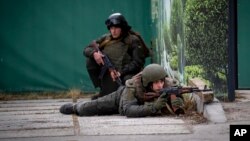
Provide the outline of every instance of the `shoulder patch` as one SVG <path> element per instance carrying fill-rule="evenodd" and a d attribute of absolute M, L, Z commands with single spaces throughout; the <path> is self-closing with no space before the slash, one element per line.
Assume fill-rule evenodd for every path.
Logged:
<path fill-rule="evenodd" d="M 127 86 L 125 87 L 129 87 L 132 88 L 130 87 L 134 88 L 135 86 L 134 80 L 132 79 L 128 79 L 125 84 Z"/>

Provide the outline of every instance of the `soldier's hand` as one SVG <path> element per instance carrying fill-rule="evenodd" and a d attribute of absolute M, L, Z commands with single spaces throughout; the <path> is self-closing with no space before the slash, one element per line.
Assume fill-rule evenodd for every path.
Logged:
<path fill-rule="evenodd" d="M 171 104 L 175 114 L 177 115 L 181 114 L 185 114 L 185 110 L 183 108 L 184 103 L 182 99 L 179 97 L 177 97 L 177 98 L 173 100 L 172 98 L 171 100 Z"/>
<path fill-rule="evenodd" d="M 111 70 L 110 73 L 110 75 L 113 81 L 116 81 L 117 78 L 121 76 L 119 75 L 121 75 L 119 71 L 113 70 Z"/>
<path fill-rule="evenodd" d="M 103 59 L 104 55 L 99 51 L 98 52 L 94 52 L 93 55 L 94 58 L 97 64 L 102 65 L 104 65 L 104 63 Z"/>
<path fill-rule="evenodd" d="M 171 100 L 171 103 L 172 107 L 177 107 L 175 108 L 179 107 L 178 108 L 183 106 L 184 104 L 183 100 L 179 97 L 175 98 L 177 99 Z"/>
<path fill-rule="evenodd" d="M 159 97 L 158 98 L 154 103 L 154 108 L 157 110 L 159 110 L 166 106 L 167 101 L 166 94 L 163 94 Z"/>

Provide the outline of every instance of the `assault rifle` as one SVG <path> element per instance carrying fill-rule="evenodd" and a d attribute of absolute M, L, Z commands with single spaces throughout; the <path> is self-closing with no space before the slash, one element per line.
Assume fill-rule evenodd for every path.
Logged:
<path fill-rule="evenodd" d="M 169 97 L 170 97 L 170 101 L 173 101 L 177 99 L 177 97 L 181 97 L 182 94 L 195 92 L 199 92 L 212 91 L 212 90 L 207 88 L 205 84 L 205 86 L 204 89 L 200 89 L 197 87 L 186 87 L 178 86 L 167 88 L 162 89 L 159 93 L 160 95 L 162 94 L 166 94 L 168 98 Z M 179 107 L 177 107 L 173 105 L 171 105 L 171 107 L 174 113 L 178 115 L 180 114 L 184 114 L 185 113 L 183 109 Z"/>
<path fill-rule="evenodd" d="M 204 89 L 200 89 L 197 87 L 190 87 L 176 86 L 167 88 L 163 88 L 162 91 L 161 89 L 159 93 L 161 94 L 166 93 L 167 95 L 174 94 L 177 96 L 181 96 L 179 95 L 186 93 L 199 92 L 212 91 L 212 89 L 208 89 L 206 85 L 205 85 Z"/>
<path fill-rule="evenodd" d="M 99 46 L 94 40 L 93 45 L 97 51 L 102 53 L 104 57 L 103 58 L 104 65 L 102 66 L 101 71 L 99 75 L 99 78 L 102 79 L 107 70 L 111 71 L 111 72 L 113 71 L 117 76 L 116 71 L 116 70 L 114 66 L 109 59 L 104 53 L 100 51 Z M 122 85 L 122 81 L 121 81 L 120 77 L 117 77 L 116 79 L 116 83 L 120 86 Z"/>
<path fill-rule="evenodd" d="M 155 98 L 157 98 L 161 95 L 165 93 L 166 93 L 166 97 L 169 97 L 170 95 L 174 95 L 178 97 L 181 97 L 182 94 L 196 92 L 212 91 L 211 89 L 207 89 L 206 85 L 204 88 L 205 89 L 200 89 L 197 87 L 190 87 L 176 86 L 172 86 L 174 87 L 169 87 L 161 89 L 160 92 L 156 93 L 152 92 L 144 93 L 144 101 L 149 102 L 151 102 L 155 100 Z"/>

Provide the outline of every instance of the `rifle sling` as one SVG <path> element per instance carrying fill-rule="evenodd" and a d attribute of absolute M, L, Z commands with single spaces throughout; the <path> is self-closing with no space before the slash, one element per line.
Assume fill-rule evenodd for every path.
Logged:
<path fill-rule="evenodd" d="M 111 37 L 107 37 L 104 41 L 100 43 L 99 48 L 103 48 L 108 45 L 118 42 L 119 42 L 123 39 L 122 38 L 115 40 L 111 40 Z"/>

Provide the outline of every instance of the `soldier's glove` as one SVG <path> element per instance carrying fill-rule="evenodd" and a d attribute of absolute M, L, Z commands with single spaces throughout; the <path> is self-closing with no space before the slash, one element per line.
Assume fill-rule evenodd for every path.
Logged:
<path fill-rule="evenodd" d="M 179 97 L 175 98 L 177 99 L 171 100 L 171 105 L 174 107 L 182 107 L 184 104 L 183 100 Z"/>
<path fill-rule="evenodd" d="M 184 114 L 185 113 L 183 108 L 184 104 L 183 100 L 179 97 L 175 98 L 177 99 L 171 100 L 171 104 L 174 111 L 177 115 L 182 114 Z"/>
<path fill-rule="evenodd" d="M 163 94 L 159 97 L 158 98 L 154 103 L 153 106 L 155 109 L 157 111 L 161 109 L 166 106 L 167 100 L 166 94 Z"/>

